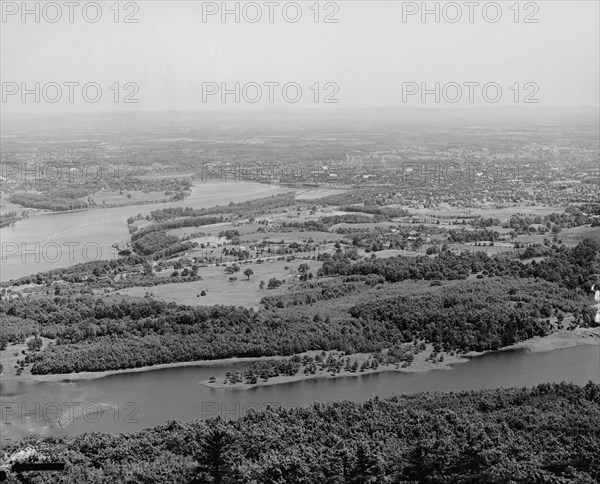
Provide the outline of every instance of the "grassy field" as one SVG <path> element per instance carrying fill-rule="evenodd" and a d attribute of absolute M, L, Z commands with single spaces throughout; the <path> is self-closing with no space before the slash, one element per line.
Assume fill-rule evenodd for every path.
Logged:
<path fill-rule="evenodd" d="M 343 222 L 338 224 L 333 225 L 330 230 L 333 232 L 339 228 L 366 229 L 373 229 L 377 227 L 381 227 L 385 228 L 397 226 L 399 224 L 392 222 L 371 222 L 351 223 L 347 223 Z"/>
<path fill-rule="evenodd" d="M 9 201 L 10 194 L 4 192 L 0 194 L 0 212 L 4 213 L 5 212 L 17 212 L 17 214 L 21 214 L 22 210 L 25 210 L 21 206 L 13 203 Z"/>
<path fill-rule="evenodd" d="M 537 215 L 541 216 L 548 215 L 552 213 L 562 213 L 565 208 L 560 206 L 542 205 L 529 206 L 527 205 L 515 205 L 501 208 L 495 208 L 495 206 L 476 208 L 445 208 L 437 210 L 433 209 L 410 209 L 411 212 L 417 215 L 430 216 L 455 217 L 466 216 L 481 216 L 485 218 L 497 218 L 501 220 L 507 220 L 513 215 L 518 213 L 525 215 Z"/>
<path fill-rule="evenodd" d="M 173 235 L 179 237 L 183 237 L 188 236 L 192 234 L 201 232 L 211 236 L 218 236 L 219 233 L 226 230 L 234 229 L 234 222 L 224 222 L 222 223 L 212 224 L 203 226 L 193 227 L 183 227 L 175 229 L 168 230 L 166 234 Z M 238 232 L 240 227 L 235 227 Z M 222 239 L 223 243 L 226 240 Z"/>
<path fill-rule="evenodd" d="M 578 244 L 583 240 L 587 238 L 597 241 L 600 241 L 600 227 L 582 226 L 578 227 L 575 227 L 562 230 L 559 235 L 559 239 L 561 239 L 566 246 L 572 247 Z"/>
<path fill-rule="evenodd" d="M 511 243 L 500 242 L 496 242 L 494 246 L 478 246 L 471 244 L 449 244 L 449 248 L 454 251 L 457 252 L 467 251 L 472 252 L 484 252 L 491 256 L 496 254 L 514 251 L 513 244 Z"/>
<path fill-rule="evenodd" d="M 312 238 L 315 242 L 332 241 L 336 241 L 344 237 L 339 234 L 324 232 L 302 231 L 292 231 L 290 232 L 270 232 L 250 234 L 241 237 L 242 241 L 259 242 L 266 238 L 271 241 L 278 242 L 282 239 L 287 242 L 300 242 L 307 241 Z"/>
<path fill-rule="evenodd" d="M 127 205 L 140 202 L 150 202 L 167 200 L 171 197 L 162 192 L 152 192 L 146 193 L 139 191 L 125 191 L 121 194 L 117 191 L 104 190 L 106 191 L 99 191 L 92 194 L 90 196 L 95 203 L 102 206 L 104 202 L 108 205 Z"/>
<path fill-rule="evenodd" d="M 12 212 L 16 212 L 17 216 L 21 216 L 24 211 L 31 215 L 38 213 L 42 213 L 46 210 L 22 207 L 21 205 L 15 204 L 9 201 L 10 194 L 4 191 L 0 193 L 0 213 Z M 23 190 L 22 193 L 39 193 L 34 190 Z"/>
<path fill-rule="evenodd" d="M 545 237 L 546 238 L 550 240 L 551 236 L 545 235 L 535 235 L 531 234 L 529 235 L 520 235 L 516 236 L 512 241 L 517 242 L 529 244 L 542 244 Z"/>
<path fill-rule="evenodd" d="M 0 362 L 3 366 L 2 377 L 7 379 L 17 377 L 16 373 L 19 365 L 17 365 L 17 360 L 23 360 L 26 355 L 22 352 L 28 350 L 26 342 L 24 343 L 8 344 L 7 348 L 0 351 Z M 21 376 L 31 375 L 31 365 L 29 364 L 23 367 Z M 51 340 L 42 336 L 42 349 L 46 348 L 48 344 Z M 32 339 L 32 336 L 25 341 Z"/>
<path fill-rule="evenodd" d="M 225 273 L 223 266 L 213 266 L 200 269 L 199 274 L 204 280 L 194 282 L 167 284 L 146 288 L 136 287 L 117 291 L 122 295 L 142 297 L 147 293 L 151 293 L 156 299 L 175 302 L 180 304 L 193 305 L 213 305 L 218 304 L 242 306 L 252 308 L 258 308 L 260 299 L 266 295 L 279 294 L 283 293 L 294 285 L 294 276 L 297 277 L 297 267 L 302 263 L 307 263 L 314 274 L 322 266 L 321 262 L 297 260 L 292 262 L 277 261 L 260 264 L 240 264 L 240 271 L 232 277 L 238 277 L 234 283 L 229 281 L 230 275 Z M 266 286 L 269 280 L 274 277 L 281 280 L 285 280 L 285 284 L 276 289 L 262 290 L 259 289 L 260 280 L 264 280 Z M 243 273 L 247 268 L 251 268 L 254 273 L 249 280 Z M 204 296 L 199 296 L 204 289 L 208 293 Z M 290 269 L 294 271 L 294 275 L 290 273 Z"/>

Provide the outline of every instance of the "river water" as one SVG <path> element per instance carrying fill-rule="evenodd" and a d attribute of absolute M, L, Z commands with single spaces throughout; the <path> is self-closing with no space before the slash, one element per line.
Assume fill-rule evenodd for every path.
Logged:
<path fill-rule="evenodd" d="M 54 382 L 14 381 L 0 382 L 1 424 L 2 439 L 16 439 L 29 434 L 55 435 L 65 433 L 73 435 L 89 431 L 128 432 L 163 423 L 171 419 L 188 420 L 219 416 L 225 419 L 241 417 L 252 409 L 263 410 L 268 404 L 292 407 L 339 400 L 364 401 L 375 396 L 383 397 L 426 391 L 451 391 L 518 386 L 529 386 L 544 382 L 568 381 L 583 385 L 590 380 L 600 383 L 600 346 L 581 346 L 534 354 L 524 350 L 493 353 L 454 366 L 453 370 L 437 370 L 424 373 L 387 373 L 331 379 L 316 379 L 286 384 L 260 387 L 249 390 L 229 389 L 216 390 L 203 387 L 199 382 L 228 371 L 243 371 L 248 364 L 212 366 L 192 366 L 113 375 L 97 379 Z M 193 188 L 192 195 L 184 201 L 35 216 L 0 230 L 2 245 L 1 281 L 7 280 L 85 261 L 86 254 L 81 249 L 87 244 L 96 244 L 100 248 L 101 258 L 90 248 L 87 255 L 90 259 L 115 257 L 111 244 L 128 236 L 126 220 L 129 216 L 167 207 L 180 206 L 206 207 L 268 196 L 286 191 L 277 187 L 250 183 L 234 184 L 198 184 Z M 57 244 L 63 248 L 60 258 L 52 251 Z M 23 248 L 32 252 L 24 255 Z M 69 253 L 69 242 L 74 251 Z"/>
<path fill-rule="evenodd" d="M 376 396 L 383 397 L 427 391 L 452 391 L 485 389 L 515 386 L 529 386 L 541 383 L 567 381 L 582 385 L 591 380 L 600 384 L 600 346 L 580 346 L 558 350 L 534 353 L 524 350 L 503 351 L 484 355 L 456 365 L 450 370 L 437 370 L 421 373 L 407 373 L 389 372 L 331 379 L 316 379 L 249 389 L 210 389 L 199 383 L 213 376 L 223 375 L 227 371 L 243 371 L 249 363 L 208 367 L 198 366 L 161 369 L 142 372 L 117 374 L 90 380 L 67 380 L 59 382 L 0 382 L 2 417 L 2 439 L 15 439 L 30 434 L 55 435 L 64 433 L 74 435 L 89 431 L 130 432 L 160 424 L 172 419 L 191 420 L 220 416 L 224 419 L 238 418 L 253 410 L 263 410 L 268 405 L 291 408 L 319 402 L 346 400 L 361 402 Z"/>
<path fill-rule="evenodd" d="M 189 197 L 182 201 L 162 203 L 157 203 L 62 213 L 50 213 L 37 215 L 0 229 L 1 255 L 0 281 L 4 281 L 92 260 L 117 258 L 116 250 L 111 247 L 115 242 L 121 242 L 129 236 L 126 219 L 140 213 L 144 216 L 155 210 L 170 207 L 192 206 L 198 208 L 229 204 L 229 202 L 241 202 L 285 192 L 290 190 L 271 185 L 252 183 L 206 183 L 196 182 Z"/>

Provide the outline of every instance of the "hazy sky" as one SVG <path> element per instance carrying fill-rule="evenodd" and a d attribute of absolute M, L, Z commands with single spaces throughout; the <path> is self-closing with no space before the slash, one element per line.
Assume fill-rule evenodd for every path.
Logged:
<path fill-rule="evenodd" d="M 424 5 L 432 12 L 422 19 L 422 2 L 381 1 L 295 2 L 245 2 L 153 1 L 119 2 L 119 22 L 115 22 L 114 2 L 99 2 L 102 18 L 92 23 L 99 11 L 87 1 L 73 7 L 73 22 L 69 22 L 69 6 L 64 2 L 26 2 L 32 12 L 39 8 L 39 24 L 33 12 L 22 18 L 21 2 L 2 2 L 1 46 L 2 110 L 8 112 L 128 111 L 132 110 L 195 109 L 314 106 L 322 107 L 419 106 L 425 107 L 488 106 L 598 106 L 599 102 L 599 1 L 479 2 L 428 2 Z M 239 24 L 233 13 L 221 18 L 222 8 L 239 9 Z M 220 91 L 223 86 L 233 91 L 222 100 Z M 33 90 L 22 102 L 21 88 Z M 235 82 L 240 82 L 238 105 L 235 98 Z M 138 23 L 124 23 L 127 13 Z M 62 16 L 56 23 L 49 22 L 57 16 L 59 6 Z M 126 94 L 139 103 L 124 103 Z M 422 87 L 432 91 L 422 99 Z M 87 90 L 85 99 L 81 87 L 88 82 Z M 292 20 L 300 12 L 302 17 L 294 24 Z M 261 19 L 252 23 L 260 9 Z M 338 23 L 323 22 L 327 16 Z M 440 98 L 436 104 L 436 81 Z M 273 13 L 273 23 L 269 21 L 270 8 Z M 74 102 L 68 102 L 71 88 Z M 260 102 L 250 103 L 261 94 Z M 36 104 L 35 91 L 41 96 Z"/>

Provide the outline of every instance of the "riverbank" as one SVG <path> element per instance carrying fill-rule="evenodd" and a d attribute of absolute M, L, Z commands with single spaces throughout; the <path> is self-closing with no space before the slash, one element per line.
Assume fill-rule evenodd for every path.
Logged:
<path fill-rule="evenodd" d="M 492 352 L 472 352 L 462 355 L 451 355 L 443 352 L 444 361 L 432 361 L 428 358 L 433 348 L 430 343 L 425 350 L 415 355 L 413 361 L 408 367 L 400 363 L 384 364 L 376 368 L 371 368 L 360 371 L 354 371 L 343 369 L 336 372 L 332 372 L 326 369 L 319 369 L 313 374 L 305 374 L 300 372 L 293 376 L 277 376 L 253 384 L 245 383 L 225 383 L 223 374 L 214 381 L 206 380 L 200 383 L 207 388 L 220 389 L 232 388 L 241 389 L 248 389 L 263 386 L 274 385 L 318 378 L 334 378 L 365 375 L 377 373 L 388 372 L 420 373 L 436 369 L 451 370 L 454 364 L 464 363 L 475 357 Z M 600 327 L 595 328 L 577 328 L 573 331 L 561 330 L 544 337 L 537 337 L 503 348 L 497 351 L 505 351 L 523 349 L 533 352 L 543 352 L 583 345 L 600 345 Z M 354 354 L 343 356 L 357 361 L 359 365 L 368 359 L 369 354 Z M 319 352 L 310 352 L 306 355 L 313 356 Z"/>
<path fill-rule="evenodd" d="M 23 345 L 11 345 L 0 353 L 5 370 L 0 377 L 1 381 L 38 382 L 57 382 L 95 379 L 117 374 L 145 372 L 162 369 L 193 366 L 204 367 L 216 367 L 286 358 L 285 356 L 254 357 L 231 358 L 169 363 L 136 368 L 98 372 L 85 372 L 66 374 L 32 375 L 29 366 L 25 367 L 21 375 L 16 375 L 12 369 L 15 360 L 24 356 L 19 352 L 27 347 Z M 326 370 L 307 375 L 299 374 L 290 377 L 284 376 L 270 378 L 267 382 L 259 382 L 255 385 L 243 384 L 222 384 L 224 375 L 215 374 L 216 382 L 210 384 L 208 379 L 199 383 L 209 388 L 232 388 L 241 389 L 318 378 L 334 378 L 348 376 L 359 376 L 368 374 L 392 371 L 419 373 L 437 369 L 452 369 L 453 365 L 466 362 L 470 359 L 491 352 L 472 352 L 462 355 L 451 355 L 443 352 L 444 361 L 433 362 L 427 359 L 433 348 L 428 344 L 426 349 L 416 354 L 410 366 L 402 368 L 402 364 L 383 365 L 377 368 L 354 372 L 343 370 L 334 374 Z M 533 352 L 543 352 L 583 345 L 600 345 L 600 327 L 594 328 L 577 328 L 573 331 L 561 330 L 544 337 L 537 337 L 497 350 L 504 351 L 523 349 Z M 368 358 L 369 354 L 346 355 L 352 360 L 359 360 L 359 365 Z M 305 355 L 314 357 L 322 352 L 319 350 L 305 352 L 299 355 L 301 357 Z M 18 357 L 12 355 L 18 353 Z"/>
<path fill-rule="evenodd" d="M 579 327 L 571 331 L 567 330 L 560 330 L 544 337 L 535 337 L 521 342 L 500 350 L 523 349 L 533 352 L 541 352 L 550 351 L 582 345 L 600 345 L 600 327 L 592 328 L 583 328 Z"/>
<path fill-rule="evenodd" d="M 222 359 L 167 363 L 128 369 L 102 371 L 98 372 L 84 372 L 64 374 L 57 374 L 39 375 L 31 374 L 30 367 L 25 367 L 22 374 L 18 375 L 7 373 L 5 360 L 2 356 L 2 363 L 5 367 L 5 371 L 0 376 L 1 381 L 38 382 L 64 382 L 80 380 L 89 380 L 96 379 L 118 374 L 135 373 L 139 373 L 163 369 L 182 367 L 197 366 L 204 367 L 233 365 L 240 363 L 248 363 L 272 359 L 279 359 L 283 357 L 274 355 L 273 357 L 235 357 Z M 13 345 L 2 351 L 17 352 L 25 348 L 25 345 Z"/>
<path fill-rule="evenodd" d="M 480 352 L 472 351 L 463 355 L 453 355 L 446 353 L 441 353 L 444 357 L 443 361 L 432 361 L 428 358 L 434 346 L 429 344 L 426 349 L 415 355 L 412 363 L 408 366 L 398 363 L 394 363 L 381 365 L 377 368 L 371 368 L 360 371 L 354 371 L 342 369 L 337 372 L 332 372 L 326 369 L 320 369 L 313 374 L 299 373 L 293 376 L 278 376 L 270 378 L 266 381 L 259 381 L 255 384 L 243 383 L 230 384 L 224 382 L 224 377 L 220 376 L 213 382 L 206 380 L 199 383 L 207 388 L 222 389 L 228 388 L 247 389 L 263 386 L 275 385 L 319 378 L 336 378 L 352 376 L 358 376 L 393 371 L 408 373 L 420 373 L 432 370 L 451 370 L 454 364 L 465 363 L 471 359 L 493 351 Z M 506 351 L 522 349 L 533 352 L 550 351 L 582 345 L 600 345 L 600 327 L 596 328 L 577 328 L 573 331 L 561 330 L 544 337 L 537 337 L 503 348 L 497 351 Z M 360 365 L 369 358 L 368 354 L 346 355 L 351 361 L 356 360 Z M 313 356 L 318 352 L 308 352 Z"/>
<path fill-rule="evenodd" d="M 317 368 L 316 372 L 305 374 L 302 368 L 296 375 L 290 376 L 281 375 L 258 381 L 254 384 L 242 383 L 231 384 L 224 381 L 224 375 L 219 375 L 212 383 L 210 379 L 199 382 L 203 386 L 213 389 L 225 389 L 229 388 L 242 389 L 249 389 L 261 386 L 267 386 L 313 379 L 330 379 L 344 377 L 354 377 L 384 372 L 397 371 L 412 373 L 421 373 L 436 369 L 443 369 L 450 370 L 454 364 L 467 362 L 469 358 L 456 355 L 443 354 L 444 361 L 432 361 L 428 358 L 433 348 L 432 345 L 427 345 L 426 349 L 415 355 L 413 361 L 407 367 L 403 362 L 393 363 L 379 363 L 379 367 L 353 371 L 345 368 L 334 371 L 324 368 Z M 327 358 L 331 355 L 336 356 L 343 360 L 349 358 L 352 364 L 356 361 L 359 367 L 373 356 L 369 353 L 362 353 L 343 355 L 337 351 L 333 350 L 326 352 Z M 301 357 L 321 355 L 321 351 L 311 351 L 297 355 Z"/>

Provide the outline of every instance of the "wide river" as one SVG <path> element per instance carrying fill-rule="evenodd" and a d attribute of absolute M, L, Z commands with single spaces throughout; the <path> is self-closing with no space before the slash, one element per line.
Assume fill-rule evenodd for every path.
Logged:
<path fill-rule="evenodd" d="M 270 404 L 292 407 L 339 400 L 364 401 L 375 396 L 385 397 L 422 391 L 450 391 L 533 385 L 543 382 L 567 381 L 585 385 L 590 380 L 600 383 L 600 346 L 580 346 L 548 352 L 506 351 L 486 355 L 455 366 L 452 370 L 437 370 L 424 373 L 387 373 L 332 379 L 317 379 L 245 390 L 233 389 L 218 390 L 206 388 L 199 383 L 211 376 L 244 369 L 248 364 L 212 366 L 192 366 L 113 375 L 95 379 L 52 382 L 0 381 L 0 398 L 1 408 L 0 431 L 3 439 L 14 439 L 30 434 L 54 435 L 63 433 L 76 434 L 89 431 L 128 432 L 163 423 L 171 419 L 188 420 L 219 416 L 225 419 L 240 417 L 253 409 L 260 410 Z M 287 190 L 272 186 L 248 183 L 234 184 L 198 184 L 193 189 L 191 197 L 181 202 L 151 204 L 67 213 L 38 215 L 1 229 L 2 259 L 0 280 L 7 280 L 85 261 L 84 246 L 89 243 L 88 258 L 110 258 L 115 256 L 112 244 L 128 237 L 126 218 L 139 213 L 145 215 L 158 208 L 177 206 L 206 207 L 273 195 Z M 63 250 L 59 257 L 53 252 L 58 244 Z M 102 257 L 94 252 L 95 243 L 99 249 Z M 23 249 L 32 252 L 24 255 Z"/>
<path fill-rule="evenodd" d="M 196 208 L 227 205 L 231 202 L 240 202 L 286 192 L 291 190 L 271 185 L 252 183 L 205 183 L 197 182 L 192 188 L 191 196 L 182 201 L 163 203 L 156 203 L 64 213 L 49 213 L 36 215 L 0 229 L 1 255 L 0 281 L 5 281 L 90 260 L 118 258 L 115 250 L 111 246 L 116 242 L 121 242 L 128 238 L 127 218 L 141 213 L 144 216 L 155 210 L 170 207 L 181 207 L 192 206 Z"/>
<path fill-rule="evenodd" d="M 54 435 L 65 433 L 73 435 L 91 431 L 129 432 L 163 423 L 172 419 L 190 420 L 220 416 L 224 419 L 236 418 L 269 405 L 289 408 L 339 400 L 363 401 L 377 396 L 382 397 L 426 391 L 452 391 L 485 389 L 514 386 L 529 386 L 544 382 L 566 381 L 585 385 L 589 380 L 600 383 L 600 346 L 580 346 L 565 349 L 536 353 L 523 350 L 503 351 L 484 355 L 456 365 L 450 370 L 437 370 L 421 373 L 387 372 L 361 376 L 330 379 L 316 379 L 249 389 L 210 389 L 199 383 L 211 376 L 244 369 L 248 363 L 214 366 L 189 366 L 130 373 L 115 374 L 95 379 L 54 382 L 0 382 L 2 421 L 0 427 L 3 441 L 31 434 Z"/>

